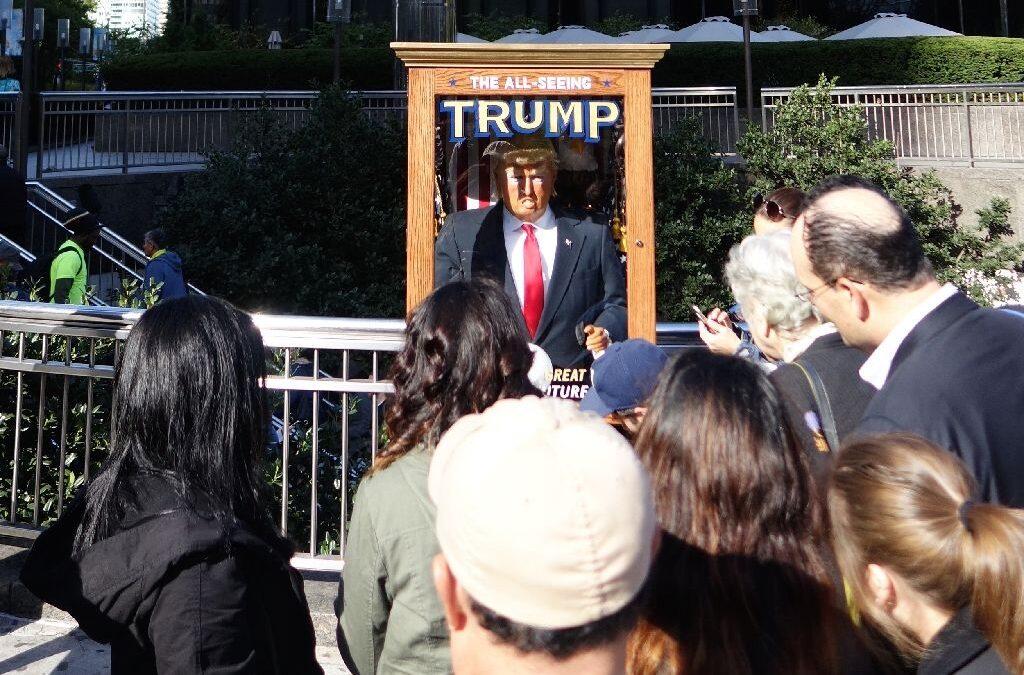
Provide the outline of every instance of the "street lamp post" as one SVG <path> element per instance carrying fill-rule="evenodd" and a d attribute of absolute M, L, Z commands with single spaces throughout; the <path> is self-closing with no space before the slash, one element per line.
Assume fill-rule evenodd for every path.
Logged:
<path fill-rule="evenodd" d="M 33 91 L 35 63 L 34 54 L 36 13 L 33 0 L 25 0 L 23 12 L 22 77 L 21 88 L 22 92 L 19 104 L 17 145 L 16 166 L 23 176 L 28 177 L 28 146 L 30 138 L 30 123 L 33 99 Z"/>
<path fill-rule="evenodd" d="M 69 45 L 70 27 L 70 19 L 58 19 L 57 26 L 59 53 L 59 66 L 58 70 L 60 79 L 59 85 L 61 91 L 65 90 L 65 86 L 67 74 L 66 69 L 66 50 Z"/>
<path fill-rule="evenodd" d="M 44 38 L 45 12 L 45 8 L 34 8 L 33 15 L 31 42 L 30 46 L 33 51 L 33 58 L 34 66 L 31 75 L 33 82 L 32 88 L 36 91 L 39 89 L 38 82 L 38 71 L 39 50 Z"/>
<path fill-rule="evenodd" d="M 336 86 L 341 81 L 341 45 L 343 38 L 343 25 L 351 22 L 351 0 L 328 0 L 327 9 L 327 21 L 333 24 L 334 36 L 333 54 L 334 58 L 333 82 Z"/>
<path fill-rule="evenodd" d="M 98 90 L 103 90 L 105 86 L 102 79 L 102 58 L 107 49 L 107 45 L 108 29 L 101 27 L 97 27 L 92 31 L 93 49 L 93 57 L 97 64 L 96 83 Z"/>
<path fill-rule="evenodd" d="M 747 110 L 748 124 L 753 123 L 753 94 L 752 71 L 751 42 L 750 17 L 758 15 L 758 0 L 733 0 L 735 16 L 742 16 L 743 24 L 743 32 Z"/>

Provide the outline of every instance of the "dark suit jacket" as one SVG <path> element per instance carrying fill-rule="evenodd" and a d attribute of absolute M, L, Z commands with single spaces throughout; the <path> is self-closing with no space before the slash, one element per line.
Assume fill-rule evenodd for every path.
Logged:
<path fill-rule="evenodd" d="M 546 351 L 556 366 L 587 365 L 589 354 L 583 345 L 581 327 L 589 323 L 608 329 L 613 341 L 625 339 L 627 331 L 623 269 L 608 226 L 584 215 L 549 206 L 557 221 L 558 245 L 542 314 L 534 342 Z M 462 280 L 483 275 L 490 276 L 503 286 L 516 307 L 521 307 L 506 252 L 503 228 L 503 203 L 491 207 L 455 213 L 447 220 L 435 244 L 435 288 L 454 280 Z"/>
<path fill-rule="evenodd" d="M 982 499 L 1018 508 L 1024 507 L 1024 319 L 1011 313 L 981 308 L 963 294 L 957 294 L 940 305 L 912 330 L 895 355 L 887 381 L 869 405 L 856 433 L 863 435 L 905 430 L 922 436 L 960 456 L 977 479 Z"/>
<path fill-rule="evenodd" d="M 809 365 L 820 375 L 828 396 L 840 441 L 850 435 L 860 421 L 869 402 L 875 393 L 874 388 L 859 377 L 859 369 L 867 358 L 863 352 L 844 344 L 838 332 L 816 338 L 794 362 Z M 812 433 L 804 418 L 805 413 L 814 412 L 820 420 L 824 419 L 815 401 L 811 386 L 803 372 L 792 363 L 783 363 L 769 377 L 782 395 L 788 418 L 809 459 L 813 474 L 821 487 L 826 484 L 833 457 L 817 450 Z"/>

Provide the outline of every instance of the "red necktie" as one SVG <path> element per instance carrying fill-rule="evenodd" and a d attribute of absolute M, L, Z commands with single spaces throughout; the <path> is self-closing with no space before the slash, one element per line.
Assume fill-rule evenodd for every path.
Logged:
<path fill-rule="evenodd" d="M 522 228 L 526 234 L 526 238 L 524 246 L 524 290 L 523 313 L 525 321 L 531 337 L 535 337 L 543 310 L 544 304 L 544 288 L 541 258 L 539 247 L 534 231 L 535 227 L 530 223 L 524 223 Z"/>

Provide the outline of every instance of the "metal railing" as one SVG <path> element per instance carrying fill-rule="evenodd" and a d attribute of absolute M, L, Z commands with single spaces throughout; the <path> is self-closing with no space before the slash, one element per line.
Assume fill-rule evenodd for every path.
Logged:
<path fill-rule="evenodd" d="M 736 144 L 740 135 L 739 113 L 736 103 L 736 89 L 732 87 L 710 87 L 708 88 L 656 88 L 652 90 L 652 103 L 655 133 L 662 133 L 670 130 L 682 119 L 697 119 L 704 135 L 717 150 L 720 155 L 727 156 L 736 154 Z"/>
<path fill-rule="evenodd" d="M 934 163 L 975 165 L 979 163 L 1009 163 L 1024 162 L 1024 82 L 1015 84 L 869 87 L 837 87 L 832 92 L 832 100 L 842 106 L 857 106 L 863 109 L 869 138 L 889 140 L 893 145 L 897 159 L 909 163 Z M 777 106 L 789 98 L 793 88 L 762 89 L 762 125 L 766 130 L 773 125 Z"/>
<path fill-rule="evenodd" d="M 316 96 L 316 92 L 294 91 L 269 91 L 265 92 L 47 92 L 41 93 L 40 132 L 34 176 L 38 178 L 49 173 L 115 169 L 126 173 L 130 168 L 149 167 L 203 165 L 210 150 L 228 148 L 241 118 L 261 110 L 270 110 L 288 127 L 300 124 Z"/>
<path fill-rule="evenodd" d="M 211 150 L 228 148 L 244 116 L 267 109 L 290 125 L 300 124 L 318 93 L 312 91 L 275 91 L 261 92 L 42 92 L 38 148 L 31 158 L 33 176 L 84 171 L 121 171 L 146 167 L 201 168 Z M 683 117 L 698 118 L 709 140 L 724 154 L 734 154 L 738 130 L 735 88 L 730 88 L 654 89 L 653 101 L 656 130 L 665 131 Z M 355 91 L 365 112 L 373 119 L 405 127 L 407 99 L 404 91 Z"/>
<path fill-rule="evenodd" d="M 124 287 L 123 280 L 142 281 L 148 260 L 143 251 L 107 227 L 103 227 L 99 241 L 86 254 L 86 262 L 89 273 L 90 300 L 97 304 L 115 304 Z M 19 243 L 35 257 L 52 254 L 71 234 L 63 225 L 68 213 L 74 207 L 71 203 L 39 182 L 30 181 L 26 183 L 29 209 L 28 216 L 27 240 Z M 204 294 L 192 284 L 188 284 L 189 291 L 198 294 Z"/>
<path fill-rule="evenodd" d="M 275 520 L 303 552 L 294 561 L 297 567 L 320 570 L 338 570 L 344 552 L 346 523 L 358 481 L 385 441 L 381 422 L 385 398 L 394 388 L 384 376 L 405 335 L 402 320 L 321 318 L 255 314 L 253 318 L 267 347 L 268 378 L 266 382 L 275 422 L 268 431 L 266 451 L 267 479 L 273 488 Z M 109 444 L 111 387 L 115 364 L 127 334 L 143 312 L 110 307 L 75 307 L 22 302 L 0 302 L 0 473 L 0 533 L 15 531 L 32 535 L 59 515 L 79 486 L 93 475 L 106 456 Z M 660 324 L 659 341 L 670 351 L 700 345 L 695 324 Z"/>
<path fill-rule="evenodd" d="M 7 148 L 13 157 L 16 118 L 20 94 L 12 92 L 4 92 L 0 94 L 0 144 Z"/>
<path fill-rule="evenodd" d="M 31 174 L 37 178 L 51 174 L 85 171 L 121 172 L 148 167 L 202 168 L 210 151 L 228 147 L 244 116 L 267 109 L 290 125 L 300 124 L 318 93 L 311 91 L 271 91 L 261 92 L 42 92 L 38 148 L 30 157 Z M 958 163 L 1024 161 L 1024 84 L 928 86 L 840 87 L 833 90 L 833 100 L 843 105 L 863 106 L 870 136 L 892 141 L 899 159 L 907 161 Z M 721 156 L 734 156 L 741 126 L 734 87 L 656 88 L 651 92 L 655 131 L 664 132 L 682 118 L 699 118 L 703 132 Z M 369 117 L 404 127 L 406 116 L 406 97 L 403 91 L 354 91 Z M 788 98 L 792 88 L 762 89 L 762 125 L 770 128 L 778 104 Z M 0 138 L 13 123 L 14 105 L 0 96 Z M 6 95 L 11 102 L 18 96 Z"/>

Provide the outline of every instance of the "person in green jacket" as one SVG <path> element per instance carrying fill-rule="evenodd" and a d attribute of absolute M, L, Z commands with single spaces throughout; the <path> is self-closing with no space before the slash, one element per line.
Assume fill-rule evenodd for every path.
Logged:
<path fill-rule="evenodd" d="M 49 297 L 51 302 L 60 304 L 87 305 L 86 286 L 88 275 L 86 254 L 100 238 L 101 225 L 93 214 L 81 208 L 75 208 L 69 214 L 63 226 L 72 234 L 58 249 L 51 263 L 49 273 Z"/>
<path fill-rule="evenodd" d="M 385 419 L 390 440 L 360 485 L 355 498 L 336 610 L 339 618 L 337 635 L 340 652 L 349 669 L 358 675 L 402 673 L 426 675 L 451 672 L 445 614 L 434 589 L 431 564 L 439 548 L 434 532 L 434 506 L 428 495 L 427 478 L 432 450 L 442 433 L 463 416 L 482 411 L 500 399 L 541 394 L 527 379 L 533 357 L 516 310 L 500 285 L 484 278 L 443 285 L 414 310 L 409 322 L 405 344 L 391 372 L 396 391 Z"/>

